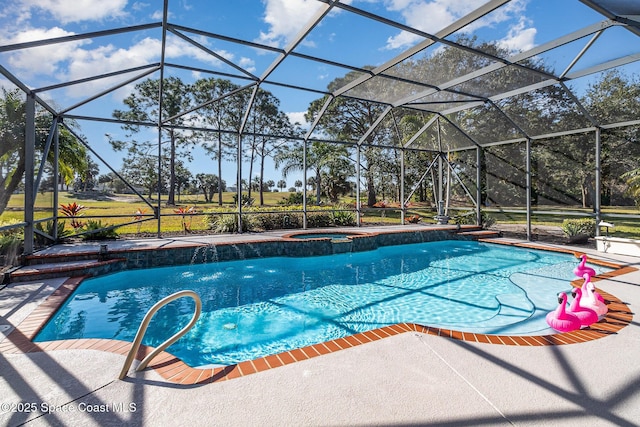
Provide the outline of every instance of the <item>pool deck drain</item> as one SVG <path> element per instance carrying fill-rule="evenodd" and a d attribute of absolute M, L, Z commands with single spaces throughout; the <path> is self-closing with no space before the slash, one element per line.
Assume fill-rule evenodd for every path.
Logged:
<path fill-rule="evenodd" d="M 607 302 L 609 310 L 605 318 L 587 328 L 568 333 L 534 336 L 504 335 L 486 335 L 432 327 L 411 323 L 397 324 L 281 353 L 222 367 L 204 368 L 192 368 L 170 353 L 163 352 L 149 365 L 154 370 L 169 382 L 185 385 L 204 384 L 237 378 L 357 346 L 407 332 L 415 332 L 457 340 L 498 345 L 521 346 L 550 346 L 582 343 L 602 338 L 614 334 L 631 323 L 633 315 L 628 306 L 612 294 L 599 290 Z M 57 309 L 72 293 L 84 277 L 75 277 L 68 279 L 59 287 L 23 321 L 0 344 L 0 353 L 29 353 L 58 350 L 84 349 L 104 351 L 126 356 L 132 344 L 124 341 L 105 339 L 84 339 L 62 340 L 33 343 L 32 340 Z M 598 262 L 618 270 L 596 276 L 593 281 L 612 278 L 635 271 L 635 267 L 622 267 L 614 263 Z M 143 345 L 136 356 L 136 360 L 141 360 L 154 349 Z M 532 245 L 527 243 L 497 242 L 491 239 L 491 242 L 509 244 L 537 249 L 543 249 L 541 245 Z M 575 251 L 562 248 L 548 248 L 554 250 L 576 254 Z M 576 280 L 572 284 L 579 287 L 580 280 Z"/>

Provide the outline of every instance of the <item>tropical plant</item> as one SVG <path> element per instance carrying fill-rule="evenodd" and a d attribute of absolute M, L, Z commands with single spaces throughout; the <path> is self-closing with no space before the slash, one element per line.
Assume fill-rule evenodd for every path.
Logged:
<path fill-rule="evenodd" d="M 283 197 L 278 203 L 278 204 L 285 205 L 301 205 L 303 202 L 303 193 L 299 192 L 292 192 L 294 193 L 290 193 L 287 197 Z"/>
<path fill-rule="evenodd" d="M 26 113 L 24 95 L 19 89 L 11 90 L 2 89 L 2 94 L 0 98 L 0 215 L 5 209 L 11 196 L 21 185 L 25 172 L 25 153 L 24 146 L 26 127 Z M 60 176 L 66 184 L 70 184 L 76 174 L 82 174 L 86 168 L 86 149 L 72 134 L 66 127 L 60 127 L 58 135 L 59 152 L 58 163 Z M 45 155 L 46 139 L 51 128 L 52 118 L 48 113 L 41 110 L 36 110 L 36 152 L 41 156 Z M 55 150 L 49 150 L 46 155 L 50 165 L 55 161 Z M 77 126 L 72 120 L 65 121 L 65 126 Z M 55 177 L 56 183 L 59 177 Z"/>
<path fill-rule="evenodd" d="M 86 224 L 85 233 L 81 235 L 83 240 L 105 240 L 114 239 L 118 237 L 118 232 L 114 229 L 118 226 L 115 226 L 108 224 L 103 225 L 101 220 L 89 220 Z"/>
<path fill-rule="evenodd" d="M 331 220 L 334 225 L 339 226 L 352 226 L 356 225 L 356 217 L 354 213 L 350 211 L 342 210 L 335 210 L 331 212 Z"/>
<path fill-rule="evenodd" d="M 191 227 L 193 216 L 197 213 L 197 209 L 193 206 L 188 208 L 184 207 L 180 207 L 174 210 L 174 212 L 181 215 L 182 221 L 182 227 L 185 232 L 191 232 Z M 189 218 L 187 222 L 187 218 Z"/>
<path fill-rule="evenodd" d="M 316 190 L 316 203 L 320 204 L 323 187 L 330 198 L 335 198 L 341 194 L 345 194 L 344 188 L 349 188 L 347 180 L 354 172 L 354 168 L 348 158 L 350 153 L 344 146 L 322 142 L 314 141 L 307 152 L 307 167 L 314 172 L 314 176 L 307 180 L 313 182 Z M 282 168 L 282 174 L 286 177 L 293 172 L 302 170 L 304 164 L 302 144 L 293 144 L 281 148 L 274 157 L 276 169 Z M 322 179 L 330 181 L 325 187 Z M 296 180 L 296 185 L 302 183 Z"/>
<path fill-rule="evenodd" d="M 243 193 L 241 197 L 242 205 L 243 206 L 252 206 L 255 200 L 255 199 L 246 194 Z M 233 194 L 233 201 L 237 206 L 238 201 L 237 194 Z"/>
<path fill-rule="evenodd" d="M 7 229 L 0 231 L 0 255 L 4 260 L 4 264 L 9 265 L 13 264 L 17 260 L 17 256 L 20 251 L 24 241 L 23 227 L 14 227 L 16 228 Z M 6 221 L 0 221 L 0 227 L 15 225 L 21 221 L 16 220 L 10 220 Z"/>
<path fill-rule="evenodd" d="M 75 230 L 79 230 L 86 224 L 76 219 L 76 218 L 83 215 L 81 212 L 87 209 L 84 205 L 80 205 L 75 202 L 65 204 L 60 204 L 60 210 L 62 214 L 66 216 L 71 218 L 70 226 Z"/>
<path fill-rule="evenodd" d="M 595 221 L 591 218 L 578 218 L 576 219 L 565 219 L 562 223 L 561 228 L 564 233 L 570 238 L 582 235 L 593 237 L 595 234 Z"/>
<path fill-rule="evenodd" d="M 406 221 L 407 223 L 418 224 L 416 223 L 420 222 L 421 218 L 420 216 L 416 214 L 417 215 L 413 215 L 407 218 Z"/>
<path fill-rule="evenodd" d="M 44 222 L 39 222 L 35 224 L 34 228 L 42 233 L 34 233 L 35 242 L 41 245 L 45 245 L 53 241 L 44 235 L 51 236 L 57 236 L 58 241 L 62 240 L 71 233 L 65 229 L 65 221 L 58 221 L 57 224 L 53 221 L 48 221 Z"/>
<path fill-rule="evenodd" d="M 144 208 L 138 208 L 134 215 L 134 221 L 138 221 L 137 226 L 137 233 L 140 234 L 140 232 L 142 224 L 142 219 L 144 218 L 145 210 Z"/>
<path fill-rule="evenodd" d="M 238 233 L 238 214 L 223 214 L 211 213 L 206 215 L 205 221 L 210 229 L 217 233 Z M 247 232 L 253 230 L 253 224 L 248 215 L 242 215 L 242 232 Z"/>

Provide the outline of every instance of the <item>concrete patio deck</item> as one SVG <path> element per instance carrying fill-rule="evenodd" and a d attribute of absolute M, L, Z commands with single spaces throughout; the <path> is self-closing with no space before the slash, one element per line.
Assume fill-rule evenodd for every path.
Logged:
<path fill-rule="evenodd" d="M 231 380 L 202 385 L 184 386 L 167 382 L 153 369 L 132 375 L 121 381 L 116 379 L 125 358 L 121 355 L 94 350 L 58 350 L 21 354 L 0 352 L 0 425 L 105 425 L 158 426 L 162 425 L 315 426 L 366 425 L 476 426 L 489 425 L 640 426 L 640 324 L 635 317 L 630 324 L 610 336 L 584 343 L 553 346 L 507 346 L 461 341 L 415 332 L 407 332 L 358 346 Z M 18 326 L 63 279 L 54 279 L 11 286 L 0 292 L 0 313 L 3 324 Z M 640 270 L 596 282 L 599 288 L 619 298 L 636 314 L 640 303 Z M 575 248 L 593 258 L 640 267 L 640 258 L 604 254 L 582 248 Z M 145 245 L 166 243 L 145 241 Z"/>

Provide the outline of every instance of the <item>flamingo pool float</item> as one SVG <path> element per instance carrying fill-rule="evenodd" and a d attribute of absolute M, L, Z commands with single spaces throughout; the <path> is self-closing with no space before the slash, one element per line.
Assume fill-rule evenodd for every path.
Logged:
<path fill-rule="evenodd" d="M 582 328 L 589 326 L 599 320 L 598 314 L 594 309 L 589 306 L 583 305 L 582 298 L 582 291 L 579 287 L 573 290 L 572 294 L 574 298 L 569 308 L 569 313 L 572 314 L 578 318 L 580 322 Z"/>
<path fill-rule="evenodd" d="M 586 279 L 581 287 L 583 296 L 587 295 L 587 293 L 592 292 L 595 297 L 598 300 L 604 304 L 606 302 L 605 301 L 601 294 L 596 291 L 595 287 L 591 281 L 591 276 L 585 273 L 582 278 Z"/>
<path fill-rule="evenodd" d="M 581 261 L 578 266 L 577 265 L 573 271 L 576 276 L 581 278 L 585 275 L 583 274 L 588 274 L 592 277 L 596 275 L 596 273 L 594 269 L 585 265 L 587 260 L 587 255 L 585 254 L 580 255 Z"/>
<path fill-rule="evenodd" d="M 603 298 L 595 290 L 595 286 L 591 283 L 590 278 L 587 273 L 584 275 L 585 283 L 583 284 L 583 288 L 586 288 L 586 293 L 582 290 L 582 298 L 580 302 L 581 306 L 589 308 L 596 312 L 600 320 L 608 312 L 608 308 L 604 302 L 597 297 Z"/>
<path fill-rule="evenodd" d="M 576 316 L 570 313 L 566 312 L 567 296 L 564 292 L 558 293 L 558 302 L 559 304 L 556 310 L 549 312 L 546 316 L 547 324 L 552 328 L 560 332 L 568 332 L 580 329 L 581 327 L 581 322 Z"/>

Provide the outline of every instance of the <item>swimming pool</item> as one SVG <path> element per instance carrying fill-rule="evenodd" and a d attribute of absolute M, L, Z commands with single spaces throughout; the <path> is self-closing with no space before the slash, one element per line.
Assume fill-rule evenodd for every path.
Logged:
<path fill-rule="evenodd" d="M 199 294 L 203 302 L 203 314 L 192 330 L 167 350 L 191 366 L 227 365 L 342 337 L 396 323 L 406 322 L 488 334 L 534 335 L 552 333 L 544 319 L 545 314 L 557 306 L 557 292 L 569 290 L 577 258 L 570 255 L 467 241 L 441 241 L 385 247 L 372 251 L 316 257 L 277 257 L 128 271 L 86 280 L 76 290 L 36 337 L 35 341 L 80 338 L 110 338 L 132 341 L 143 316 L 156 301 L 181 289 L 191 289 Z M 160 310 L 151 323 L 143 344 L 157 346 L 187 323 L 193 312 L 193 302 L 183 299 L 174 302 Z"/>

